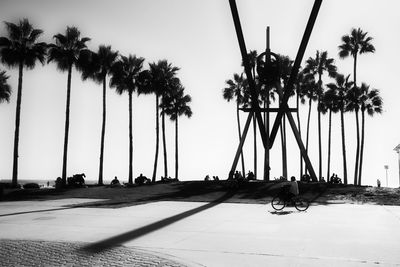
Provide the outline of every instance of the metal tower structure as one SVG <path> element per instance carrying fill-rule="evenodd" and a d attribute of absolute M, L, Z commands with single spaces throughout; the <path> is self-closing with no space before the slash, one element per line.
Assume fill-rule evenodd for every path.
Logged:
<path fill-rule="evenodd" d="M 289 92 L 293 89 L 294 83 L 297 77 L 302 60 L 315 22 L 323 0 L 315 0 L 297 54 L 288 80 L 283 89 L 278 88 L 278 93 L 281 97 L 281 99 L 278 110 L 266 109 L 261 109 L 258 103 L 258 94 L 255 82 L 255 78 L 252 74 L 244 38 L 237 7 L 235 0 L 229 0 L 230 7 L 244 67 L 251 93 L 251 108 L 245 111 L 249 112 L 240 142 L 228 177 L 232 178 L 233 174 L 236 169 L 240 154 L 242 150 L 246 137 L 252 117 L 255 115 L 262 140 L 264 149 L 268 150 L 272 148 L 281 122 L 285 115 L 288 120 L 296 140 L 302 156 L 312 180 L 317 180 L 316 175 L 303 143 L 296 124 L 291 113 L 293 110 L 288 107 Z M 269 134 L 269 124 L 266 130 L 261 113 L 263 111 L 269 112 L 272 111 L 278 111 L 271 132 Z M 267 46 L 266 51 L 261 55 L 265 56 L 265 71 L 269 71 L 266 65 L 271 63 L 271 52 L 269 48 L 269 38 L 267 32 Z M 269 161 L 267 163 L 267 172 L 269 172 Z"/>

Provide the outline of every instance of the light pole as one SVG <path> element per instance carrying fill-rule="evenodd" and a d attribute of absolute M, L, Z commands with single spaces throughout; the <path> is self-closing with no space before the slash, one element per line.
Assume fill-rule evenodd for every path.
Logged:
<path fill-rule="evenodd" d="M 398 145 L 394 148 L 394 152 L 395 150 L 398 154 L 399 171 L 399 188 L 400 186 L 400 144 Z"/>
<path fill-rule="evenodd" d="M 388 165 L 384 165 L 384 169 L 386 170 L 386 187 L 388 187 L 388 172 L 389 166 Z"/>

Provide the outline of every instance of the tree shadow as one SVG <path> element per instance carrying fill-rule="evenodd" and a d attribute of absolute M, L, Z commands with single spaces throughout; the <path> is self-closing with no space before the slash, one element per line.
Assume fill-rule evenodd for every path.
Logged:
<path fill-rule="evenodd" d="M 225 194 L 219 198 L 213 201 L 201 206 L 181 213 L 158 221 L 150 224 L 119 235 L 114 236 L 94 243 L 86 246 L 82 248 L 82 250 L 94 253 L 98 253 L 105 250 L 118 246 L 125 242 L 130 241 L 160 229 L 186 218 L 216 206 L 225 201 L 234 195 L 236 191 L 230 191 Z"/>

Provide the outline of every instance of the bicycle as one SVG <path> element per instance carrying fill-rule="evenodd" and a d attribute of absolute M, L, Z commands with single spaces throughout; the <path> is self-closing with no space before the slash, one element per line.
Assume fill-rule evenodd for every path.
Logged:
<path fill-rule="evenodd" d="M 276 210 L 279 211 L 286 207 L 288 203 L 293 204 L 295 208 L 299 211 L 304 211 L 308 209 L 309 205 L 309 201 L 299 196 L 294 196 L 290 195 L 288 191 L 283 187 L 281 191 L 274 197 L 273 198 L 271 202 L 271 206 Z"/>

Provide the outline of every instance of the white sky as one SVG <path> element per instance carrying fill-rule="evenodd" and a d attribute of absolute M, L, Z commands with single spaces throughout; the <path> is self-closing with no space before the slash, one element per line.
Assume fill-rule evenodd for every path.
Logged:
<path fill-rule="evenodd" d="M 97 50 L 99 44 L 109 44 L 123 55 L 134 54 L 146 58 L 146 64 L 164 58 L 180 67 L 179 76 L 193 100 L 191 107 L 194 113 L 192 119 L 180 118 L 180 180 L 199 180 L 207 174 L 226 178 L 234 157 L 238 142 L 234 102 L 227 103 L 222 97 L 225 80 L 231 78 L 233 72 L 242 72 L 240 52 L 229 7 L 228 0 L 163 0 L 107 1 L 1 0 L 0 16 L 3 21 L 17 22 L 20 18 L 27 17 L 35 27 L 44 29 L 43 41 L 51 42 L 54 34 L 65 31 L 67 25 L 78 27 L 83 35 L 93 39 L 88 45 L 90 49 Z M 396 101 L 400 96 L 397 79 L 400 59 L 398 52 L 400 21 L 398 15 L 399 5 L 397 0 L 325 0 L 322 4 L 304 59 L 315 55 L 316 50 L 327 50 L 329 56 L 335 58 L 340 73 L 352 74 L 352 59 L 340 60 L 337 55 L 341 36 L 349 33 L 352 27 L 360 27 L 374 38 L 375 54 L 362 55 L 359 59 L 357 79 L 381 90 L 384 101 L 384 113 L 373 118 L 367 118 L 363 176 L 363 184 L 375 184 L 377 177 L 386 185 L 384 165 L 389 165 L 389 186 L 399 186 L 397 155 L 392 149 L 400 142 L 400 129 L 397 118 L 400 108 Z M 20 137 L 19 179 L 45 179 L 52 180 L 61 175 L 67 74 L 58 72 L 53 63 L 24 72 Z M 265 29 L 268 24 L 271 28 L 271 48 L 273 52 L 287 54 L 294 60 L 313 4 L 312 0 L 286 0 L 282 1 L 254 0 L 237 0 L 247 49 L 265 50 Z M 97 180 L 101 122 L 101 87 L 91 81 L 82 82 L 80 74 L 74 71 L 72 83 L 71 116 L 68 167 L 68 175 L 85 172 L 89 179 Z M 128 174 L 128 96 L 118 96 L 112 88 L 107 93 L 108 106 L 104 170 L 106 181 L 116 176 L 126 182 Z M 134 176 L 141 174 L 151 177 L 155 148 L 155 96 L 141 96 L 134 99 Z M 0 104 L 0 179 L 11 179 L 17 81 L 17 71 L 7 69 L 14 92 L 9 104 Z M 349 182 L 353 181 L 355 150 L 355 115 L 350 113 L 345 116 Z M 331 171 L 342 177 L 342 165 L 339 115 L 333 117 L 333 138 Z M 298 177 L 298 149 L 288 126 L 288 160 L 289 174 Z M 312 111 L 310 157 L 318 173 L 318 155 L 316 109 Z M 167 121 L 169 175 L 174 177 L 174 124 Z M 272 150 L 271 177 L 281 175 L 280 144 L 278 140 Z M 250 131 L 245 147 L 246 172 L 253 167 L 253 137 Z M 327 146 L 327 116 L 323 116 L 323 176 L 326 176 Z M 258 173 L 261 177 L 263 154 L 259 139 Z M 157 177 L 164 175 L 161 145 Z M 301 107 L 303 133 L 305 132 L 307 105 Z M 0 27 L 1 36 L 5 33 L 4 23 Z M 241 116 L 244 125 L 246 113 Z"/>

